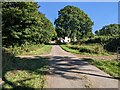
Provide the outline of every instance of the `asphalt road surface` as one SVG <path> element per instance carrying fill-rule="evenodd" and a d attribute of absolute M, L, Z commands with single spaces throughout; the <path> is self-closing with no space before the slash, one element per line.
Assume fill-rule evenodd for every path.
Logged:
<path fill-rule="evenodd" d="M 61 49 L 59 45 L 53 45 L 51 53 L 50 52 L 51 57 L 49 61 L 50 61 L 50 75 L 49 73 L 46 77 L 47 81 L 46 88 L 118 88 L 118 80 L 115 79 L 109 75 L 100 70 L 94 66 L 88 64 L 87 59 L 80 59 L 76 56 Z"/>

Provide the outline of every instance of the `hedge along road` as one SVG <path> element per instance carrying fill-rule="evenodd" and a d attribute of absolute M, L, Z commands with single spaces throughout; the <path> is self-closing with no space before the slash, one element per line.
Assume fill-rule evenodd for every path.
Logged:
<path fill-rule="evenodd" d="M 65 51 L 61 49 L 62 48 L 58 45 L 53 45 L 52 50 L 50 56 L 51 54 L 50 65 L 50 74 L 46 75 L 47 83 L 45 87 L 50 88 L 118 88 L 118 80 L 115 79 L 111 76 L 105 73 L 94 66 L 87 63 L 85 59 L 80 59 L 72 54 Z"/>

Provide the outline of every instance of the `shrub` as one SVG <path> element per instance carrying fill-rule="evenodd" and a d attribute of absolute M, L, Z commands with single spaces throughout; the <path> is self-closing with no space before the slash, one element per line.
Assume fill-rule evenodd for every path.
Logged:
<path fill-rule="evenodd" d="M 105 49 L 110 52 L 116 52 L 118 47 L 120 47 L 120 38 L 115 38 L 113 39 L 107 43 L 104 47 L 104 49 Z"/>
<path fill-rule="evenodd" d="M 19 46 L 11 46 L 8 48 L 6 49 L 16 55 L 21 55 L 21 54 L 33 51 L 35 51 L 39 48 L 41 48 L 45 45 L 44 44 L 40 44 L 36 45 L 32 44 L 25 45 L 27 44 L 22 44 L 22 45 L 18 47 Z"/>
<path fill-rule="evenodd" d="M 78 45 L 74 45 L 68 44 L 67 46 L 72 49 L 79 50 L 80 46 Z"/>
<path fill-rule="evenodd" d="M 86 44 L 76 45 L 68 44 L 66 45 L 69 49 L 76 50 L 76 52 L 84 53 L 97 54 L 106 54 L 104 55 L 108 54 L 104 49 L 102 45 L 98 44 Z"/>
<path fill-rule="evenodd" d="M 94 43 L 105 44 L 106 43 L 115 37 L 107 36 L 96 36 L 93 38 L 91 38 L 83 42 L 87 44 Z"/>
<path fill-rule="evenodd" d="M 102 45 L 96 44 L 89 44 L 87 45 L 81 45 L 79 49 L 80 52 L 84 52 L 94 54 L 105 54 L 107 52 L 103 49 Z"/>
<path fill-rule="evenodd" d="M 120 37 L 118 36 L 94 36 L 96 37 L 80 40 L 82 41 L 77 42 L 77 44 L 81 43 L 82 44 L 97 44 L 95 43 L 101 44 L 103 48 L 109 52 L 116 52 L 118 46 L 119 48 L 120 46 Z M 95 48 L 98 50 L 100 49 Z M 102 50 L 102 49 L 101 48 L 101 50 Z"/>

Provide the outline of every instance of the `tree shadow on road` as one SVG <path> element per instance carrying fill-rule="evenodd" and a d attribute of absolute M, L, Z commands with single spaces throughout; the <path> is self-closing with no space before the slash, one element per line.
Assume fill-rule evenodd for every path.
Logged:
<path fill-rule="evenodd" d="M 114 77 L 105 75 L 98 74 L 94 74 L 95 72 L 99 72 L 98 70 L 94 70 L 90 68 L 83 68 L 90 65 L 91 64 L 87 63 L 93 59 L 90 59 L 86 58 L 88 59 L 84 58 L 79 60 L 80 59 L 76 59 L 73 57 L 66 57 L 62 56 L 64 57 L 60 56 L 54 56 L 50 61 L 51 68 L 52 74 L 50 75 L 57 75 L 66 79 L 72 79 L 70 80 L 75 79 L 81 79 L 75 76 L 70 76 L 65 74 L 68 73 L 74 73 L 78 74 L 91 75 L 97 77 L 107 78 L 111 79 L 115 79 Z M 91 73 L 92 72 L 94 73 Z"/>
<path fill-rule="evenodd" d="M 17 57 L 16 58 L 13 54 L 3 51 L 3 58 L 2 62 L 3 60 L 2 76 L 2 80 L 4 81 L 3 85 L 3 89 L 6 89 L 11 88 L 19 90 L 19 89 L 22 90 L 27 89 L 31 89 L 33 90 L 37 88 L 33 87 L 38 84 L 40 85 L 37 85 L 41 88 L 43 88 L 44 84 L 43 75 L 47 74 L 46 73 L 47 68 L 48 64 L 48 57 L 45 58 L 45 57 L 36 56 L 32 58 L 26 57 L 28 58 L 24 57 L 23 58 Z M 37 83 L 38 82 L 40 83 Z"/>

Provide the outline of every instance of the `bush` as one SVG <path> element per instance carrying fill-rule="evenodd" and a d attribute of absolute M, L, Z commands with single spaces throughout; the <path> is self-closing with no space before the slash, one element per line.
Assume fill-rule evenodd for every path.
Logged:
<path fill-rule="evenodd" d="M 76 45 L 68 44 L 65 46 L 72 50 L 76 50 L 74 52 L 76 51 L 76 53 L 80 52 L 78 53 L 84 53 L 95 54 L 99 54 L 108 55 L 108 54 L 104 49 L 102 45 L 98 44 L 86 44 Z"/>
<path fill-rule="evenodd" d="M 116 52 L 118 47 L 120 47 L 120 38 L 115 38 L 113 39 L 107 43 L 104 47 L 107 51 L 112 52 Z"/>
<path fill-rule="evenodd" d="M 79 50 L 79 47 L 81 46 L 77 45 L 73 45 L 69 44 L 67 46 L 72 49 Z"/>
<path fill-rule="evenodd" d="M 44 46 L 44 44 L 40 44 L 36 45 L 32 44 L 23 44 L 20 46 L 11 46 L 8 48 L 6 49 L 10 52 L 11 52 L 16 55 L 20 55 L 24 53 L 24 54 L 28 53 L 32 51 L 34 51 L 38 52 L 36 51 Z"/>
<path fill-rule="evenodd" d="M 84 39 L 76 43 L 76 44 L 80 44 L 78 45 L 83 44 L 99 44 L 103 46 L 103 48 L 109 52 L 116 52 L 118 46 L 119 48 L 120 46 L 120 37 L 118 36 L 94 36 L 96 37 L 85 39 Z"/>
<path fill-rule="evenodd" d="M 80 52 L 84 52 L 92 54 L 106 54 L 106 51 L 104 50 L 102 45 L 96 44 L 89 44 L 87 45 L 81 45 L 79 49 Z"/>
<path fill-rule="evenodd" d="M 105 44 L 106 43 L 115 37 L 107 36 L 96 36 L 93 38 L 91 38 L 83 42 L 87 44 L 94 43 Z"/>

